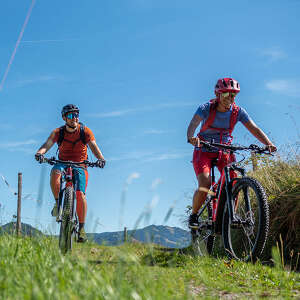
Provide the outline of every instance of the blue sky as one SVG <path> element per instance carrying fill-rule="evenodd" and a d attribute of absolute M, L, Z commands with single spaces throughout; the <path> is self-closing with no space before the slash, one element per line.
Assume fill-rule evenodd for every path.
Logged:
<path fill-rule="evenodd" d="M 23 35 L 4 82 L 4 76 L 32 1 L 3 0 L 0 5 L 1 45 L 0 50 L 0 78 L 3 84 L 0 94 L 2 115 L 0 122 L 0 149 L 1 161 L 0 172 L 15 190 L 17 186 L 17 172 L 23 172 L 23 200 L 22 207 L 23 221 L 54 232 L 57 228 L 50 216 L 52 200 L 49 184 L 50 166 L 41 167 L 34 160 L 34 153 L 45 140 L 53 129 L 63 124 L 60 115 L 61 107 L 68 103 L 76 103 L 80 108 L 80 119 L 94 132 L 98 144 L 107 160 L 105 170 L 91 169 L 87 193 L 88 205 L 88 231 L 98 232 L 119 230 L 125 225 L 132 229 L 142 212 L 151 210 L 150 219 L 143 219 L 139 226 L 151 223 L 162 224 L 169 209 L 174 206 L 173 214 L 164 224 L 183 227 L 181 219 L 196 183 L 191 161 L 193 148 L 186 143 L 186 130 L 189 122 L 199 105 L 214 97 L 213 88 L 218 78 L 230 76 L 238 80 L 242 88 L 236 103 L 246 109 L 255 122 L 266 132 L 276 145 L 282 146 L 299 141 L 299 125 L 300 99 L 298 89 L 300 85 L 299 24 L 300 0 L 274 1 L 198 1 L 109 0 L 65 1 L 36 1 Z M 0 221 L 4 223 L 11 220 L 16 211 L 16 197 L 1 180 Z M 235 142 L 246 144 L 255 141 L 239 123 L 235 131 Z M 41 172 L 45 173 L 42 206 L 37 205 Z M 50 154 L 55 154 L 56 146 Z"/>

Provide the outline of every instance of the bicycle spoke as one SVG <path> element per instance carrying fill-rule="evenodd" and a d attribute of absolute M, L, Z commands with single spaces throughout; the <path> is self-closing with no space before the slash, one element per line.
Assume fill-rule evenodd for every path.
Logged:
<path fill-rule="evenodd" d="M 224 216 L 224 221 L 225 223 L 223 233 L 223 239 L 226 250 L 232 257 L 244 260 L 255 260 L 262 251 L 263 250 L 266 239 L 268 227 L 268 213 L 267 204 L 264 192 L 258 182 L 250 178 L 242 178 L 233 190 L 233 197 L 236 203 L 235 210 L 235 214 L 238 221 L 234 224 L 230 224 L 228 212 Z"/>

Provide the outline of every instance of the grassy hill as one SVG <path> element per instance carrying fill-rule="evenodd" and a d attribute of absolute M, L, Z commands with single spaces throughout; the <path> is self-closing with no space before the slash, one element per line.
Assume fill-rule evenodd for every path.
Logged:
<path fill-rule="evenodd" d="M 43 235 L 43 233 L 37 229 L 28 224 L 24 223 L 21 223 L 21 234 L 27 236 L 34 236 Z M 16 232 L 16 222 L 11 222 L 1 226 L 0 227 L 0 234 L 5 234 L 3 233 L 11 234 L 15 234 Z"/>
<path fill-rule="evenodd" d="M 249 175 L 254 177 L 260 181 L 264 187 L 268 196 L 270 211 L 270 230 L 265 252 L 265 258 L 268 259 L 271 254 L 271 250 L 274 245 L 278 244 L 281 250 L 285 262 L 294 263 L 299 260 L 300 250 L 300 154 L 297 155 L 297 149 L 290 149 L 290 153 L 287 152 L 284 157 L 278 157 L 272 160 L 267 157 L 258 157 L 258 166 L 257 170 L 250 173 Z M 298 263 L 298 269 L 300 272 L 300 267 Z"/>
<path fill-rule="evenodd" d="M 172 248 L 181 248 L 186 247 L 190 245 L 190 233 L 187 231 L 177 227 L 172 227 L 160 225 L 151 225 L 141 229 L 132 230 L 128 230 L 128 240 L 136 242 L 149 243 L 154 243 L 165 247 Z M 90 241 L 93 241 L 101 245 L 113 246 L 122 244 L 124 241 L 124 234 L 123 230 L 118 232 L 90 233 L 87 234 Z M 43 233 L 29 224 L 23 223 L 21 225 L 21 234 L 24 236 L 32 236 L 43 235 Z M 10 222 L 0 227 L 0 234 L 6 233 L 11 234 L 16 233 L 16 222 Z"/>
<path fill-rule="evenodd" d="M 3 234 L 0 238 L 0 299 L 7 299 L 150 299 L 213 299 L 217 298 L 232 299 L 253 299 L 269 297 L 275 299 L 300 298 L 300 274 L 289 270 L 284 270 L 280 264 L 280 260 L 275 257 L 276 267 L 272 268 L 267 266 L 247 264 L 235 261 L 204 257 L 193 257 L 187 253 L 178 250 L 168 251 L 164 249 L 138 243 L 125 244 L 121 246 L 100 246 L 94 243 L 76 244 L 72 255 L 62 256 L 58 250 L 57 239 L 49 237 L 37 238 L 20 238 Z"/>

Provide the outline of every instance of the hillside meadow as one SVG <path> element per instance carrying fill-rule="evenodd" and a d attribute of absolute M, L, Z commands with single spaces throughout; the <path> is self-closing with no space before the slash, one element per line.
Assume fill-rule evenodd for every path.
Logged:
<path fill-rule="evenodd" d="M 266 156 L 257 157 L 257 169 L 247 174 L 257 179 L 261 182 L 267 193 L 270 211 L 270 227 L 269 236 L 264 255 L 264 259 L 268 259 L 271 257 L 272 247 L 279 247 L 283 264 L 290 264 L 300 270 L 300 193 L 300 156 L 294 147 L 285 150 L 285 154 L 281 156 L 276 156 L 273 160 Z"/>
<path fill-rule="evenodd" d="M 21 237 L 4 233 L 0 236 L 0 299 L 131 299 L 135 300 L 146 299 L 251 299 L 269 298 L 274 299 L 300 299 L 300 266 L 300 160 L 297 154 L 272 159 L 262 156 L 257 158 L 257 167 L 255 171 L 248 172 L 248 176 L 257 178 L 266 189 L 270 208 L 270 230 L 268 242 L 261 261 L 255 264 L 230 261 L 217 250 L 223 248 L 220 242 L 216 243 L 214 257 L 195 257 L 190 249 L 166 249 L 153 244 L 127 243 L 117 246 L 101 246 L 92 242 L 84 244 L 75 244 L 72 254 L 63 256 L 58 249 L 57 238 L 49 236 Z"/>
<path fill-rule="evenodd" d="M 72 253 L 65 256 L 61 255 L 58 249 L 57 239 L 49 237 L 24 237 L 20 238 L 3 234 L 0 238 L 0 299 L 155 299 L 214 299 L 219 297 L 229 299 L 256 299 L 262 297 L 268 297 L 280 299 L 300 298 L 300 274 L 292 271 L 283 269 L 279 258 L 275 259 L 275 267 L 264 266 L 260 264 L 243 263 L 235 261 L 228 261 L 224 258 L 194 257 L 188 253 L 183 253 L 179 250 L 170 251 L 153 245 L 135 243 L 118 246 L 100 246 L 94 243 L 76 244 Z"/>

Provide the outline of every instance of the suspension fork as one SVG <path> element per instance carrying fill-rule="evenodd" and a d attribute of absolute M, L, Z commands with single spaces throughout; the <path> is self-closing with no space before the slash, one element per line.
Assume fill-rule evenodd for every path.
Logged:
<path fill-rule="evenodd" d="M 252 211 L 251 204 L 249 198 L 248 189 L 246 186 L 244 189 L 243 187 L 243 191 L 245 203 L 246 212 L 247 214 Z M 240 167 L 235 166 L 231 166 L 231 167 L 233 171 L 237 171 L 243 176 L 241 177 L 245 177 L 245 169 Z M 253 221 L 253 218 L 251 214 L 249 214 L 249 216 L 251 223 L 255 223 Z"/>
<path fill-rule="evenodd" d="M 78 186 L 78 182 L 73 176 L 73 203 L 72 210 L 73 208 L 72 215 L 72 220 L 76 221 L 76 210 L 77 202 L 76 193 Z M 74 176 L 74 172 L 73 170 L 73 174 Z"/>
<path fill-rule="evenodd" d="M 65 189 L 64 184 L 65 186 L 64 172 L 61 176 L 60 181 L 60 187 L 58 203 L 58 214 L 56 218 L 57 223 L 62 221 L 63 205 L 63 197 Z"/>
<path fill-rule="evenodd" d="M 245 201 L 245 207 L 246 205 L 247 214 L 250 210 L 251 212 L 251 204 L 249 198 L 248 191 L 247 187 L 245 188 L 243 188 L 244 197 Z M 233 169 L 241 173 L 242 177 L 246 176 L 245 175 L 245 170 L 244 168 L 240 168 L 235 166 Z"/>
<path fill-rule="evenodd" d="M 71 214 L 72 218 L 70 219 L 73 220 L 75 216 L 75 209 L 74 204 L 76 203 L 75 199 L 76 201 L 76 183 L 74 179 L 74 171 L 72 167 L 70 166 L 68 166 L 66 170 L 66 187 L 73 187 L 73 202 Z"/>

